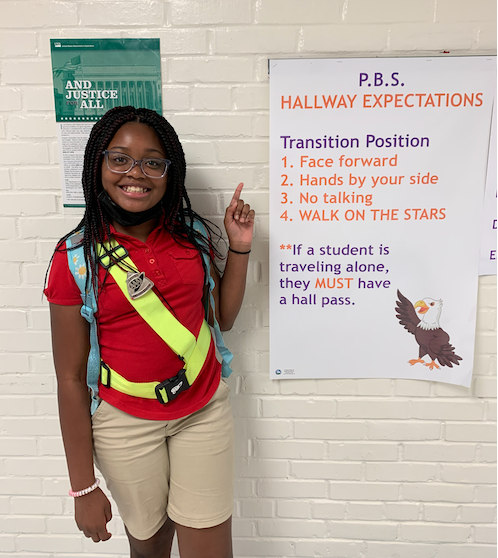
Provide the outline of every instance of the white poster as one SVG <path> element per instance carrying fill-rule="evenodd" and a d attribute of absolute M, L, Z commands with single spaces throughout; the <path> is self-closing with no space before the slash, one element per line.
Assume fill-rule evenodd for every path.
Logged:
<path fill-rule="evenodd" d="M 496 98 L 494 104 L 489 150 L 484 201 L 484 215 L 482 223 L 482 236 L 481 253 L 479 275 L 497 275 L 497 263 L 496 259 L 497 241 L 497 161 Z"/>
<path fill-rule="evenodd" d="M 414 378 L 469 385 L 472 376 L 479 254 L 490 124 L 495 78 L 494 57 L 453 58 L 271 60 L 270 67 L 270 378 Z"/>

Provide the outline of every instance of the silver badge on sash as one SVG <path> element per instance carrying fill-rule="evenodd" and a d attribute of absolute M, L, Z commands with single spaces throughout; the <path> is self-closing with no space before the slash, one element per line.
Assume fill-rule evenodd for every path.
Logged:
<path fill-rule="evenodd" d="M 130 298 L 134 300 L 142 296 L 152 289 L 154 283 L 146 277 L 144 272 L 128 272 L 126 282 L 127 287 Z"/>

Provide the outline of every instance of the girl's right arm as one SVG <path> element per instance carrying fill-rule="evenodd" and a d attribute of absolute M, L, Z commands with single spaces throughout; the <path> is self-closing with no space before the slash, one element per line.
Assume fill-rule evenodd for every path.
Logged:
<path fill-rule="evenodd" d="M 89 396 L 86 380 L 87 362 L 90 348 L 89 335 L 89 325 L 80 313 L 81 305 L 64 306 L 51 303 L 50 307 L 53 353 L 58 385 L 58 398 L 60 421 L 70 480 L 72 490 L 77 491 L 90 487 L 95 481 L 93 459 L 92 432 Z M 101 490 L 98 488 L 88 494 L 75 498 L 75 519 L 79 529 L 95 542 L 107 540 L 111 537 L 105 524 L 112 518 L 110 502 Z"/>

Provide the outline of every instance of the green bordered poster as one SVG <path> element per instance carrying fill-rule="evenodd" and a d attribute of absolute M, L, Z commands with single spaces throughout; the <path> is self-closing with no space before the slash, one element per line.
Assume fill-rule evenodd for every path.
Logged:
<path fill-rule="evenodd" d="M 51 39 L 51 49 L 55 107 L 64 207 L 84 207 L 84 200 L 81 185 L 81 176 L 84 151 L 90 131 L 94 123 L 112 107 L 129 105 L 147 108 L 162 113 L 160 52 L 159 39 Z"/>

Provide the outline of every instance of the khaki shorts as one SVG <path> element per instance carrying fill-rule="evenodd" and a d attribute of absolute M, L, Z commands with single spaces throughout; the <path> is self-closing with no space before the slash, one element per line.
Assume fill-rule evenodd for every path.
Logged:
<path fill-rule="evenodd" d="M 149 539 L 160 529 L 168 517 L 180 525 L 197 528 L 207 528 L 221 524 L 232 515 L 233 503 L 233 421 L 229 400 L 229 388 L 222 380 L 216 392 L 204 408 L 183 418 L 167 421 L 157 421 L 137 418 L 121 411 L 102 401 L 92 418 L 95 462 L 105 479 L 127 529 L 134 538 L 141 540 Z"/>

